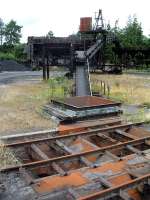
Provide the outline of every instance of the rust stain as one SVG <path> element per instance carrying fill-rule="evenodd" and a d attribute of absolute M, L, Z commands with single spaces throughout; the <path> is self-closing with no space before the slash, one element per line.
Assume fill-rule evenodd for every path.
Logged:
<path fill-rule="evenodd" d="M 40 193 L 49 192 L 55 189 L 62 188 L 69 186 L 71 186 L 75 187 L 83 185 L 87 183 L 88 183 L 88 179 L 84 178 L 80 172 L 72 172 L 74 173 L 71 173 L 67 176 L 60 177 L 62 176 L 47 177 L 46 179 L 45 179 L 34 185 L 34 189 L 38 192 Z"/>
<path fill-rule="evenodd" d="M 133 127 L 135 128 L 131 128 L 128 132 L 130 134 L 136 136 L 136 137 L 141 138 L 145 137 L 150 136 L 150 132 L 145 130 L 145 129 L 138 127 L 139 128 Z"/>
<path fill-rule="evenodd" d="M 114 177 L 110 179 L 109 178 L 109 182 L 114 186 L 119 185 L 127 181 L 131 180 L 131 176 L 130 178 L 129 174 L 125 174 L 115 177 Z"/>
<path fill-rule="evenodd" d="M 130 197 L 134 200 L 142 200 L 142 198 L 140 196 L 139 192 L 135 189 L 132 189 L 128 190 L 128 193 Z"/>
<path fill-rule="evenodd" d="M 85 141 L 80 138 L 76 139 L 75 142 L 74 140 L 72 145 L 71 143 L 71 147 L 73 145 L 81 145 L 82 148 L 80 152 L 88 151 L 98 149 L 98 146 L 97 148 L 95 147 L 91 144 Z"/>
<path fill-rule="evenodd" d="M 73 124 L 69 125 L 71 124 L 66 125 L 62 125 L 60 124 L 58 128 L 58 130 L 60 135 L 69 134 L 82 131 L 86 131 L 87 129 L 88 128 L 84 127 L 84 123 L 83 126 L 83 127 L 78 124 Z"/>
<path fill-rule="evenodd" d="M 37 192 L 41 193 L 46 192 L 50 192 L 55 189 L 67 187 L 67 186 L 71 187 L 71 186 L 75 187 L 83 185 L 91 181 L 89 180 L 83 175 L 87 172 L 93 174 L 91 173 L 100 172 L 98 173 L 106 172 L 111 170 L 113 172 L 111 173 L 125 172 L 125 165 L 128 159 L 125 160 L 116 162 L 112 162 L 104 164 L 103 165 L 96 168 L 87 168 L 81 171 L 75 171 L 71 173 L 66 176 L 62 176 L 58 175 L 51 177 L 47 177 L 40 181 L 36 184 L 33 186 Z M 123 176 L 121 177 L 119 182 L 119 179 L 118 178 L 113 180 L 114 185 L 119 184 L 120 182 L 120 180 L 122 184 L 122 180 L 126 182 L 127 180 L 128 182 L 129 177 Z"/>
<path fill-rule="evenodd" d="M 109 182 L 112 183 L 113 186 L 121 185 L 121 184 L 129 181 L 132 180 L 129 174 L 125 174 L 109 179 Z M 131 189 L 127 191 L 129 192 L 128 193 L 130 197 L 134 200 L 141 200 L 141 198 L 138 191 L 135 189 Z"/>
<path fill-rule="evenodd" d="M 67 98 L 65 99 L 64 103 L 68 105 L 80 108 L 91 107 L 95 106 L 110 105 L 115 103 L 117 103 L 109 99 L 104 98 L 104 97 L 88 96 L 81 96 L 83 97 L 75 96 L 77 97 L 73 97 Z"/>

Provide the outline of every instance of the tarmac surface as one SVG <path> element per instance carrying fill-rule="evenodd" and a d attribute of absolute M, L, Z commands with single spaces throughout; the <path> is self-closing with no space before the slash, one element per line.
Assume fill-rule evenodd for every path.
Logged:
<path fill-rule="evenodd" d="M 19 82 L 32 80 L 33 82 L 34 78 L 36 80 L 41 78 L 42 76 L 42 72 L 40 71 L 17 71 L 13 72 L 4 72 L 0 73 L 0 84 L 9 84 Z"/>
<path fill-rule="evenodd" d="M 0 85 L 9 84 L 18 83 L 33 82 L 31 83 L 35 82 L 35 83 L 41 80 L 42 80 L 42 71 L 20 71 L 10 72 L 4 71 L 6 72 L 1 72 L 0 75 Z M 57 71 L 52 71 L 54 72 L 50 72 L 50 77 L 55 77 L 64 75 L 67 72 L 59 71 L 61 72 Z"/>

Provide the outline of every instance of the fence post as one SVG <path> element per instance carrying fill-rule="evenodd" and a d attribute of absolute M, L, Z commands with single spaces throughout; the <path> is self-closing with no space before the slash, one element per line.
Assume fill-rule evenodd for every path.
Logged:
<path fill-rule="evenodd" d="M 106 93 L 106 85 L 104 80 L 104 96 Z"/>
<path fill-rule="evenodd" d="M 107 85 L 108 94 L 108 98 L 110 95 L 110 87 L 111 86 Z"/>
<path fill-rule="evenodd" d="M 100 81 L 101 83 L 101 88 L 100 89 L 102 94 L 102 80 Z"/>

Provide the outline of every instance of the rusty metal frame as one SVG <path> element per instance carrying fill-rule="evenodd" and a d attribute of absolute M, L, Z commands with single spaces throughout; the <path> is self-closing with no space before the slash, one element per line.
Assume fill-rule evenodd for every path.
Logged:
<path fill-rule="evenodd" d="M 92 106 L 81 106 L 83 107 L 76 106 L 71 104 L 56 100 L 52 99 L 51 102 L 56 105 L 63 106 L 64 106 L 69 109 L 76 110 L 84 110 L 88 109 L 101 108 L 106 107 L 117 106 L 121 106 L 121 103 L 117 102 L 113 102 L 112 100 L 112 103 L 110 103 Z"/>

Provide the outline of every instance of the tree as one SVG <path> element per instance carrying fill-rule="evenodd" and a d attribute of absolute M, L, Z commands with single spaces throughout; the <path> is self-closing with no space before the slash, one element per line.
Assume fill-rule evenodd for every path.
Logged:
<path fill-rule="evenodd" d="M 53 31 L 50 30 L 47 34 L 46 37 L 50 38 L 54 37 L 54 35 Z"/>
<path fill-rule="evenodd" d="M 22 26 L 17 25 L 16 21 L 12 20 L 7 24 L 6 23 L 5 30 L 5 40 L 7 45 L 12 45 L 19 44 L 20 42 L 21 34 L 21 30 Z"/>
<path fill-rule="evenodd" d="M 2 19 L 0 17 L 0 44 L 2 47 L 4 35 L 4 23 Z"/>
<path fill-rule="evenodd" d="M 18 44 L 14 46 L 14 55 L 17 60 L 21 60 L 21 61 L 25 60 L 27 55 L 26 50 L 27 46 L 26 48 L 26 44 Z"/>
<path fill-rule="evenodd" d="M 123 36 L 122 38 L 124 46 L 129 47 L 139 47 L 143 45 L 144 35 L 143 37 L 143 32 L 142 28 L 141 23 L 140 24 L 135 16 L 132 18 L 133 17 L 129 17 L 126 27 L 123 30 Z"/>

